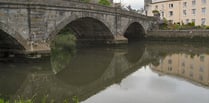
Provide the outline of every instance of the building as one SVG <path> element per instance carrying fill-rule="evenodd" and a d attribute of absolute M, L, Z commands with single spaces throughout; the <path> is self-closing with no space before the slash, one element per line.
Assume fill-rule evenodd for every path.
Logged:
<path fill-rule="evenodd" d="M 152 3 L 152 0 L 144 0 L 144 7 L 145 15 L 148 15 L 148 11 L 151 3 Z"/>
<path fill-rule="evenodd" d="M 158 11 L 160 14 L 161 19 L 165 18 L 172 23 L 175 23 L 186 24 L 194 22 L 196 26 L 197 25 L 209 25 L 209 19 L 206 17 L 209 17 L 209 0 L 152 0 L 152 3 L 148 4 L 149 5 L 147 8 L 147 15 L 149 16 L 153 16 L 153 10 Z"/>
<path fill-rule="evenodd" d="M 209 86 L 209 65 L 208 63 L 209 59 L 209 55 L 205 54 L 190 56 L 192 55 L 182 54 L 174 54 L 166 57 L 162 60 L 160 60 L 160 64 L 157 66 L 152 65 L 151 68 L 154 71 L 156 71 L 161 74 L 173 75 L 175 76 L 184 78 L 192 82 L 194 82 Z"/>

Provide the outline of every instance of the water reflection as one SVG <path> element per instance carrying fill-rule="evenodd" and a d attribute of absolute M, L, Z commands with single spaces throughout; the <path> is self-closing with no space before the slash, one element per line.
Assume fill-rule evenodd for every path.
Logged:
<path fill-rule="evenodd" d="M 209 51 L 206 45 L 204 49 L 200 48 L 197 46 L 193 46 L 189 44 L 184 46 L 171 44 L 145 43 L 141 43 L 131 44 L 126 46 L 110 47 L 94 47 L 75 50 L 74 48 L 67 49 L 59 48 L 53 50 L 51 58 L 43 58 L 40 60 L 32 59 L 14 58 L 2 58 L 0 65 L 0 97 L 12 100 L 19 97 L 26 98 L 31 98 L 35 97 L 37 103 L 41 102 L 42 99 L 47 95 L 49 100 L 53 100 L 58 103 L 66 99 L 71 99 L 75 96 L 77 96 L 81 102 L 82 101 L 86 100 L 94 95 L 99 95 L 101 91 L 105 91 L 115 85 L 119 85 L 123 84 L 123 80 L 131 75 L 137 75 L 134 73 L 145 66 L 150 65 L 152 68 L 152 70 L 162 75 L 162 74 L 175 75 L 175 77 L 179 77 L 188 79 L 190 81 L 203 84 L 208 86 L 209 78 L 208 62 L 209 56 L 205 53 Z M 127 84 L 132 88 L 137 83 L 132 83 L 130 79 Z M 151 83 L 156 83 L 156 80 Z M 113 89 L 112 92 L 116 92 Z M 137 103 L 140 101 L 134 101 Z M 142 74 L 136 74 L 139 75 L 144 75 Z M 126 97 L 131 97 L 131 95 Z M 86 101 L 84 102 L 91 103 Z M 147 80 L 146 78 L 143 80 Z"/>
<path fill-rule="evenodd" d="M 50 65 L 49 58 L 45 57 L 47 58 L 42 58 L 33 60 L 24 58 L 1 58 L 0 61 L 0 98 L 11 99 L 21 87 L 30 75 L 32 73 L 39 72 L 41 72 L 39 73 L 52 70 L 48 68 L 50 68 Z"/>
<path fill-rule="evenodd" d="M 184 54 L 174 54 L 167 56 L 159 61 L 161 63 L 157 66 L 151 65 L 152 70 L 156 71 L 157 72 L 161 75 L 166 75 L 164 74 L 172 75 L 178 77 L 184 78 L 188 80 L 193 83 L 195 82 L 198 83 L 208 86 L 209 86 L 209 55 L 207 54 L 194 55 Z"/>

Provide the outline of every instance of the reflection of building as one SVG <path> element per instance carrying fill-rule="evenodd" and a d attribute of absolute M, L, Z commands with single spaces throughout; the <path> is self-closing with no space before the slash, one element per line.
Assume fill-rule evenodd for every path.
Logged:
<path fill-rule="evenodd" d="M 209 85 L 209 55 L 192 56 L 184 54 L 173 54 L 175 55 L 168 56 L 163 60 L 161 60 L 159 66 L 152 66 L 152 70 L 154 70 L 158 71 L 162 73 L 169 74 L 182 77 L 188 79 L 205 85 Z"/>
<path fill-rule="evenodd" d="M 207 0 L 166 0 L 162 1 L 156 0 L 149 4 L 149 7 L 147 11 L 148 16 L 153 16 L 152 10 L 156 10 L 160 13 L 161 17 L 161 18 L 165 18 L 171 22 L 172 23 L 176 23 L 185 24 L 193 22 L 197 25 L 209 25 L 209 20 L 207 20 L 207 18 L 209 15 L 209 13 L 207 13 L 209 10 L 209 1 Z"/>

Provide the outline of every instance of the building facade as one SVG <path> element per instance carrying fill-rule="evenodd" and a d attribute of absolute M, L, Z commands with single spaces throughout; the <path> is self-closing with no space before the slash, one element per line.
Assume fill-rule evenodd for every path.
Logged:
<path fill-rule="evenodd" d="M 206 17 L 209 17 L 209 0 L 163 0 L 165 1 L 159 0 L 153 0 L 151 4 L 150 2 L 148 9 L 147 10 L 147 15 L 149 16 L 153 16 L 153 10 L 158 11 L 160 14 L 161 19 L 165 18 L 172 23 L 175 23 L 186 24 L 194 22 L 196 26 L 197 25 L 209 25 L 209 18 Z"/>

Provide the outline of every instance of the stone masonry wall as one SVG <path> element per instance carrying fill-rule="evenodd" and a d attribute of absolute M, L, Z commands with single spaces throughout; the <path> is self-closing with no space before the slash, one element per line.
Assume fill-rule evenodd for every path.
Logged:
<path fill-rule="evenodd" d="M 176 40 L 174 41 L 178 40 L 182 40 L 182 38 L 186 40 L 196 40 L 194 41 L 199 40 L 197 41 L 204 40 L 208 40 L 209 42 L 209 30 L 156 30 L 152 31 L 148 31 L 147 35 L 146 36 L 147 39 L 154 40 Z"/>

